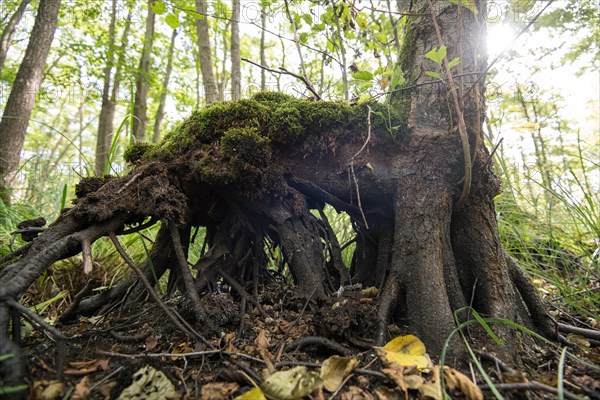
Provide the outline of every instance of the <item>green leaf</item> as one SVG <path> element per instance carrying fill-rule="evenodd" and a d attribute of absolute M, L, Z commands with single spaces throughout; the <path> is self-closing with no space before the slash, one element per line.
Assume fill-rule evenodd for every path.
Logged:
<path fill-rule="evenodd" d="M 441 79 L 441 77 L 439 73 L 432 71 L 425 71 L 425 74 L 429 76 L 437 79 Z"/>
<path fill-rule="evenodd" d="M 448 62 L 448 69 L 451 69 L 460 63 L 460 61 L 459 57 L 457 57 Z"/>
<path fill-rule="evenodd" d="M 299 34 L 299 39 L 302 44 L 306 44 L 308 42 L 309 34 L 307 32 L 303 32 Z"/>
<path fill-rule="evenodd" d="M 466 8 L 472 12 L 477 16 L 478 12 L 475 2 L 475 0 L 448 0 L 453 4 L 457 5 L 459 4 Z"/>
<path fill-rule="evenodd" d="M 390 86 L 393 90 L 397 88 L 405 83 L 405 79 L 402 72 L 401 68 L 398 66 L 393 72 L 391 81 Z"/>
<path fill-rule="evenodd" d="M 162 1 L 155 1 L 151 6 L 152 11 L 156 14 L 159 15 L 164 14 L 167 10 L 166 6 L 165 5 Z"/>
<path fill-rule="evenodd" d="M 513 12 L 520 13 L 526 13 L 532 10 L 536 3 L 536 0 L 510 0 L 509 3 L 510 8 Z"/>
<path fill-rule="evenodd" d="M 320 24 L 315 24 L 311 27 L 314 33 L 315 32 L 320 32 L 324 30 L 325 30 L 326 25 L 323 23 L 318 23 Z"/>
<path fill-rule="evenodd" d="M 308 25 L 312 25 L 313 24 L 313 20 L 311 15 L 309 14 L 304 14 L 303 13 L 302 18 Z"/>
<path fill-rule="evenodd" d="M 368 27 L 368 18 L 366 13 L 362 12 L 357 12 L 356 17 L 355 15 L 355 20 L 357 24 L 360 28 L 364 30 L 365 29 Z"/>
<path fill-rule="evenodd" d="M 165 21 L 172 29 L 177 29 L 181 24 L 177 16 L 178 15 L 170 14 L 166 16 Z"/>
<path fill-rule="evenodd" d="M 447 53 L 446 46 L 442 46 L 438 48 L 434 48 L 427 53 L 426 52 L 425 57 L 433 61 L 439 65 L 441 65 L 442 61 L 446 56 Z"/>
<path fill-rule="evenodd" d="M 369 81 L 373 79 L 373 75 L 371 72 L 367 71 L 359 71 L 352 74 L 353 78 L 357 80 Z"/>

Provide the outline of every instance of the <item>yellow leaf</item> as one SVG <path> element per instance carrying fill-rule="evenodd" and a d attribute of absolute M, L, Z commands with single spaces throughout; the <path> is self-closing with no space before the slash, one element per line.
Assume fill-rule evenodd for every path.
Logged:
<path fill-rule="evenodd" d="M 382 348 L 375 348 L 378 355 L 383 362 L 388 361 L 403 366 L 415 366 L 420 369 L 424 369 L 428 367 L 430 362 L 424 345 L 415 335 L 407 335 L 405 336 L 399 336 L 390 341 Z"/>
<path fill-rule="evenodd" d="M 348 357 L 343 357 L 335 355 L 323 361 L 321 369 L 320 376 L 323 381 L 324 388 L 330 392 L 335 392 L 339 387 L 347 376 L 351 373 L 358 364 L 358 360 L 356 358 Z"/>
<path fill-rule="evenodd" d="M 239 396 L 235 397 L 235 399 L 233 400 L 267 400 L 263 393 L 259 387 L 254 387 L 254 388 L 246 392 Z"/>
<path fill-rule="evenodd" d="M 393 352 L 406 354 L 413 355 L 424 355 L 426 351 L 423 343 L 416 336 L 412 335 L 407 335 L 403 336 L 399 336 L 393 339 L 384 346 L 383 349 L 389 352 Z"/>
<path fill-rule="evenodd" d="M 459 371 L 449 367 L 445 367 L 444 370 L 445 383 L 447 387 L 451 390 L 456 389 L 463 393 L 468 400 L 484 400 L 483 394 L 480 388 L 473 383 L 468 377 Z"/>

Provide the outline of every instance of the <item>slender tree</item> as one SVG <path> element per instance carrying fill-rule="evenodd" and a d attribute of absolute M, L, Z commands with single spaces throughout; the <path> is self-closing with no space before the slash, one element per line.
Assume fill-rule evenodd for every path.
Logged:
<path fill-rule="evenodd" d="M 148 12 L 146 20 L 146 28 L 143 48 L 136 80 L 136 89 L 133 114 L 133 134 L 136 140 L 140 141 L 145 139 L 146 133 L 147 117 L 146 113 L 147 105 L 147 100 L 149 89 L 149 74 L 154 33 L 155 18 L 155 14 L 152 8 L 153 0 L 149 0 L 148 5 Z"/>
<path fill-rule="evenodd" d="M 115 32 L 117 8 L 117 0 L 112 0 L 111 18 L 109 27 L 108 48 L 106 55 L 106 65 L 104 70 L 102 100 L 102 104 L 98 124 L 98 128 L 95 158 L 95 172 L 96 176 L 101 176 L 104 171 L 107 159 L 107 148 L 109 145 L 107 139 L 112 129 L 112 121 L 109 121 L 111 114 L 110 110 L 111 106 L 110 101 L 111 79 L 112 71 L 114 63 L 115 43 Z"/>
<path fill-rule="evenodd" d="M 196 18 L 197 35 L 199 50 L 199 56 L 203 82 L 205 101 L 208 104 L 212 103 L 218 100 L 218 92 L 216 82 L 213 71 L 211 47 L 209 33 L 208 19 L 207 10 L 208 8 L 206 0 L 196 0 L 196 9 L 200 17 Z"/>
<path fill-rule="evenodd" d="M 232 100 L 238 100 L 241 96 L 241 67 L 240 46 L 239 29 L 240 7 L 241 5 L 240 0 L 232 0 L 232 10 L 231 33 L 231 79 L 232 91 L 231 96 Z"/>
<path fill-rule="evenodd" d="M 43 77 L 44 68 L 58 22 L 58 16 L 61 0 L 40 0 L 38 10 L 28 45 L 6 104 L 0 126 L 0 184 L 0 197 L 7 202 L 9 197 L 8 188 L 8 177 L 18 166 L 28 124 Z"/>
<path fill-rule="evenodd" d="M 21 19 L 30 0 L 22 0 L 21 2 L 15 11 L 11 16 L 0 37 L 0 76 L 1 78 L 3 66 L 6 58 L 12 37 L 15 31 L 17 25 Z"/>
<path fill-rule="evenodd" d="M 160 99 L 158 108 L 156 114 L 154 126 L 154 131 L 153 140 L 156 144 L 160 139 L 160 133 L 161 125 L 164 115 L 164 110 L 166 105 L 166 101 L 168 93 L 168 87 L 173 67 L 173 57 L 175 45 L 177 35 L 177 31 L 175 28 L 172 33 L 171 40 L 168 52 L 167 66 L 162 85 Z"/>

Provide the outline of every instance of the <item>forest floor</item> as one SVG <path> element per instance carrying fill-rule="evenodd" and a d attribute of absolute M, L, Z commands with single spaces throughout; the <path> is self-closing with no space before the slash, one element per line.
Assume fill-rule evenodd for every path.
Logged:
<path fill-rule="evenodd" d="M 374 350 L 371 340 L 376 329 L 376 312 L 374 293 L 356 288 L 320 302 L 295 300 L 290 289 L 274 284 L 260 291 L 259 298 L 261 309 L 249 306 L 240 325 L 240 302 L 224 292 L 205 295 L 202 302 L 210 321 L 200 324 L 191 324 L 206 340 L 208 344 L 194 344 L 189 338 L 177 331 L 159 308 L 152 301 L 130 302 L 102 317 L 80 317 L 76 322 L 58 327 L 68 337 L 63 382 L 56 381 L 55 342 L 38 332 L 33 330 L 22 344 L 27 356 L 29 371 L 30 399 L 180 398 L 191 399 L 231 399 L 253 389 L 252 381 L 259 385 L 274 372 L 302 366 L 294 377 L 286 376 L 280 382 L 281 398 L 299 398 L 303 386 L 309 387 L 317 380 L 324 361 L 334 355 L 356 359 L 356 367 L 338 367 L 337 383 L 328 390 L 317 388 L 308 399 L 408 399 L 435 398 L 442 393 L 429 390 L 436 385 L 436 367 L 423 371 L 384 365 Z M 559 398 L 556 389 L 562 376 L 566 398 L 600 398 L 600 372 L 584 362 L 600 365 L 600 348 L 569 349 L 584 361 L 567 357 L 561 376 L 559 372 L 560 351 L 538 343 L 523 358 L 524 364 L 511 371 L 500 360 L 483 362 L 483 367 L 505 398 L 545 399 Z M 474 364 L 450 365 L 463 373 L 454 385 L 445 373 L 446 384 L 455 388 L 448 391 L 452 398 L 495 398 Z M 191 322 L 195 319 L 184 297 L 173 297 L 166 303 Z M 483 391 L 479 392 L 470 385 L 459 383 L 463 376 L 475 381 Z M 262 399 L 255 390 L 243 399 Z"/>

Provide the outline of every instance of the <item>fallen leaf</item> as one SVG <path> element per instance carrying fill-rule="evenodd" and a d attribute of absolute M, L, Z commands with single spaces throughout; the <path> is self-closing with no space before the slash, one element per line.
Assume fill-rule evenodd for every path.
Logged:
<path fill-rule="evenodd" d="M 220 347 L 225 349 L 224 350 L 224 351 L 229 352 L 234 352 L 235 350 L 234 342 L 235 342 L 237 336 L 236 332 L 229 332 L 222 337 L 220 341 Z"/>
<path fill-rule="evenodd" d="M 254 388 L 246 392 L 239 396 L 235 397 L 235 399 L 233 400 L 267 400 L 263 393 L 259 387 L 254 387 Z"/>
<path fill-rule="evenodd" d="M 165 400 L 170 399 L 178 399 L 179 396 L 174 386 L 164 373 L 149 366 L 145 366 L 133 374 L 133 381 L 130 386 L 124 389 L 117 399 L 118 400 L 126 400 L 134 398 L 154 399 L 158 400 L 159 399 Z"/>
<path fill-rule="evenodd" d="M 213 383 L 209 383 L 202 386 L 200 390 L 200 398 L 204 400 L 219 400 L 229 398 L 237 390 L 239 386 L 237 383 L 229 382 L 217 382 Z"/>
<path fill-rule="evenodd" d="M 269 346 L 269 340 L 267 336 L 265 329 L 261 329 L 256 338 L 254 342 L 254 346 L 258 349 L 261 350 L 268 350 Z"/>
<path fill-rule="evenodd" d="M 51 381 L 36 381 L 34 384 L 34 398 L 38 400 L 53 400 L 61 398 L 64 392 L 64 385 L 62 382 L 55 380 Z"/>
<path fill-rule="evenodd" d="M 431 381 L 423 384 L 418 390 L 422 396 L 431 398 L 435 400 L 443 400 L 443 394 L 441 389 L 440 380 L 440 369 L 439 365 L 435 365 L 432 370 L 433 377 Z"/>
<path fill-rule="evenodd" d="M 94 360 L 82 361 L 76 361 L 68 363 L 71 368 L 64 369 L 64 375 L 76 376 L 80 376 L 85 375 L 99 371 L 103 371 L 107 369 L 109 364 L 109 359 L 92 359 Z"/>
<path fill-rule="evenodd" d="M 380 387 L 374 390 L 377 400 L 401 400 L 404 398 L 401 393 L 397 389 L 393 389 L 383 386 Z"/>
<path fill-rule="evenodd" d="M 348 357 L 343 357 L 335 355 L 330 357 L 323 362 L 321 369 L 320 376 L 323 381 L 323 387 L 330 392 L 334 392 L 338 390 L 340 386 L 349 374 L 355 369 L 358 364 L 358 360 L 356 358 Z"/>
<path fill-rule="evenodd" d="M 145 341 L 145 350 L 147 351 L 151 351 L 157 347 L 158 343 L 158 339 L 154 336 L 148 336 Z"/>
<path fill-rule="evenodd" d="M 298 400 L 305 397 L 323 385 L 323 383 L 318 373 L 314 371 L 310 371 L 304 366 L 299 366 L 289 370 L 277 372 L 267 378 L 260 387 L 267 398 L 274 398 L 280 400 Z"/>
<path fill-rule="evenodd" d="M 444 371 L 445 383 L 447 387 L 451 390 L 457 390 L 464 394 L 467 399 L 472 400 L 483 400 L 483 394 L 480 388 L 471 381 L 466 375 L 461 372 L 449 367 L 444 367 Z"/>
<path fill-rule="evenodd" d="M 70 400 L 86 400 L 90 393 L 90 381 L 88 376 L 85 376 L 77 383 L 71 396 Z"/>
<path fill-rule="evenodd" d="M 405 336 L 399 336 L 390 341 L 383 348 L 375 347 L 376 352 L 381 360 L 385 363 L 387 361 L 403 366 L 415 366 L 420 369 L 424 369 L 430 367 L 430 360 L 426 353 L 425 345 L 414 335 L 407 335 Z"/>
<path fill-rule="evenodd" d="M 350 386 L 347 391 L 343 392 L 340 396 L 341 400 L 372 400 L 373 398 L 374 397 L 364 391 L 359 387 L 355 386 Z"/>
<path fill-rule="evenodd" d="M 404 367 L 402 366 L 392 364 L 389 368 L 382 368 L 382 372 L 396 384 L 406 395 L 408 390 L 407 386 L 404 380 L 404 376 L 403 371 Z"/>

